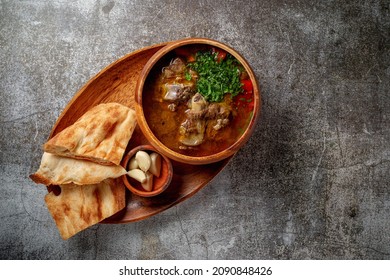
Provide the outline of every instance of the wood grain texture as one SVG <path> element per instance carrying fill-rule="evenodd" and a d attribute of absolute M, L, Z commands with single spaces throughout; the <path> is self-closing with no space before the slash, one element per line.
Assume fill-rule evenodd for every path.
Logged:
<path fill-rule="evenodd" d="M 72 124 L 88 110 L 100 103 L 117 102 L 134 109 L 135 105 L 134 96 L 137 80 L 144 66 L 151 56 L 167 44 L 167 43 L 147 47 L 129 54 L 116 61 L 105 68 L 82 87 L 75 95 L 65 108 L 54 125 L 50 134 L 50 138 Z M 171 183 L 164 193 L 155 197 L 141 197 L 127 192 L 126 197 L 126 208 L 113 216 L 103 221 L 103 223 L 125 223 L 137 221 L 147 218 L 163 211 L 189 198 L 202 188 L 224 168 L 231 158 L 230 157 L 222 161 L 212 164 L 195 166 L 174 161 L 172 162 L 173 170 L 173 175 Z M 137 125 L 128 145 L 125 153 L 137 146 L 150 144 Z M 120 178 L 116 180 L 117 184 L 124 184 Z"/>

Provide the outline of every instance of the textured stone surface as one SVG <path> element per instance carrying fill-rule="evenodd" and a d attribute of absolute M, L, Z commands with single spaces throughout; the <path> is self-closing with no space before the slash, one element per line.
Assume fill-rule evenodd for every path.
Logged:
<path fill-rule="evenodd" d="M 14 1 L 0 0 L 0 147 L 1 151 L 0 188 L 0 259 L 278 259 L 390 259 L 390 80 L 390 14 L 388 1 L 109 1 Z M 261 118 L 252 138 L 217 177 L 191 199 L 147 220 L 125 225 L 96 225 L 65 242 L 61 239 L 43 201 L 46 190 L 27 179 L 39 166 L 42 145 L 60 113 L 77 90 L 101 69 L 127 53 L 152 44 L 193 36 L 217 39 L 235 48 L 246 57 L 257 75 L 262 92 L 263 106 Z"/>

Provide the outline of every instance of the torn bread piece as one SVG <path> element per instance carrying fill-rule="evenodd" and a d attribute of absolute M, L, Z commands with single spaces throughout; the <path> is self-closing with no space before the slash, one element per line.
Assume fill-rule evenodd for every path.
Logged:
<path fill-rule="evenodd" d="M 126 170 L 120 165 L 110 166 L 102 165 L 89 161 L 58 156 L 45 152 L 42 157 L 41 163 L 38 171 L 29 177 L 36 183 L 47 185 L 57 185 L 73 183 L 78 185 L 93 184 L 99 183 L 108 178 L 117 178 L 127 173 Z"/>
<path fill-rule="evenodd" d="M 87 160 L 106 165 L 119 165 L 129 141 L 133 133 L 136 126 L 136 114 L 134 110 L 118 103 L 106 103 L 95 106 L 89 110 L 74 123 L 57 134 L 45 143 L 43 147 L 44 151 L 50 153 L 57 155 Z"/>
<path fill-rule="evenodd" d="M 61 192 L 58 196 L 52 192 L 48 193 L 45 197 L 46 204 L 55 222 L 61 236 L 65 240 L 71 237 L 81 231 L 113 215 L 121 210 L 125 207 L 125 187 L 121 184 L 116 184 L 114 179 L 107 179 L 98 184 L 85 185 L 81 186 L 73 184 L 60 185 Z"/>

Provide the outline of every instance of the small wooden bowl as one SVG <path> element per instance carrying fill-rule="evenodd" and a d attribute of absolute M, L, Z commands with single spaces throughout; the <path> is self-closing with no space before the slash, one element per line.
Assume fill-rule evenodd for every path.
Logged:
<path fill-rule="evenodd" d="M 170 184 L 173 174 L 173 170 L 171 162 L 168 158 L 157 151 L 153 146 L 149 145 L 142 145 L 132 149 L 122 160 L 121 165 L 127 170 L 129 170 L 127 166 L 130 160 L 138 151 L 142 150 L 148 152 L 155 152 L 159 153 L 162 157 L 162 161 L 161 172 L 159 177 L 154 177 L 153 182 L 153 191 L 148 191 L 144 190 L 141 183 L 130 177 L 127 174 L 122 176 L 122 179 L 127 188 L 133 193 L 140 196 L 145 197 L 150 197 L 158 195 L 165 191 Z"/>
<path fill-rule="evenodd" d="M 236 153 L 247 141 L 253 132 L 256 123 L 260 112 L 260 94 L 256 78 L 251 68 L 245 59 L 236 51 L 230 47 L 217 41 L 203 38 L 190 38 L 172 42 L 155 53 L 145 65 L 141 73 L 136 86 L 135 99 L 135 107 L 137 114 L 137 120 L 140 128 L 147 140 L 162 154 L 176 161 L 196 165 L 200 165 L 212 163 L 220 161 L 229 157 Z M 151 75 L 153 68 L 159 61 L 166 60 L 169 55 L 176 49 L 187 45 L 207 45 L 211 47 L 216 47 L 229 53 L 238 60 L 245 69 L 253 86 L 253 94 L 254 104 L 252 114 L 243 132 L 234 143 L 224 150 L 215 153 L 210 155 L 200 156 L 193 156 L 185 155 L 170 149 L 161 142 L 152 131 L 145 117 L 143 106 L 143 102 L 144 86 L 149 74 Z M 145 104 L 146 107 L 151 104 Z"/>

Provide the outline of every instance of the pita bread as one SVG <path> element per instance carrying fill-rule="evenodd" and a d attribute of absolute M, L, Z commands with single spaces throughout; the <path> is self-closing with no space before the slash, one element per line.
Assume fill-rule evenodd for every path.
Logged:
<path fill-rule="evenodd" d="M 62 238 L 65 240 L 71 237 L 77 233 L 111 216 L 121 210 L 125 207 L 125 189 L 123 185 L 119 184 L 115 184 L 115 180 L 108 179 L 98 184 L 80 186 L 75 184 L 61 185 L 61 193 L 57 196 L 52 192 L 48 193 L 45 197 L 46 204 L 56 224 Z"/>
<path fill-rule="evenodd" d="M 88 111 L 72 125 L 66 128 L 45 143 L 43 148 L 45 152 L 68 157 L 88 160 L 105 165 L 119 165 L 136 125 L 136 116 L 135 111 L 123 105 L 116 103 L 106 103 L 97 105 Z"/>
<path fill-rule="evenodd" d="M 85 160 L 81 160 L 59 156 L 48 153 L 45 152 L 42 157 L 41 163 L 38 171 L 29 177 L 36 183 L 40 183 L 46 185 L 56 185 L 73 183 L 79 185 L 100 183 L 102 181 L 108 178 L 116 178 L 126 174 L 126 170 L 121 166 L 107 166 Z"/>

